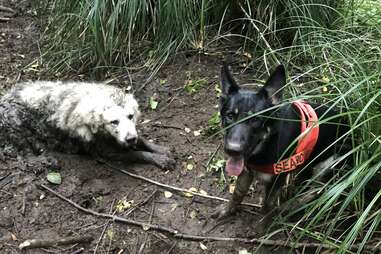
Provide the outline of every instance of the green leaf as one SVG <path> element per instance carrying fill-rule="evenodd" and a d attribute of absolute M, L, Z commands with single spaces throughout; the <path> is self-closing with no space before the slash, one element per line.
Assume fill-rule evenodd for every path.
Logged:
<path fill-rule="evenodd" d="M 154 97 L 150 97 L 150 107 L 153 111 L 154 110 L 156 109 L 158 105 L 158 101 L 156 101 Z"/>
<path fill-rule="evenodd" d="M 61 176 L 59 172 L 50 172 L 49 174 L 48 172 L 47 179 L 50 183 L 57 184 L 57 185 L 61 184 L 62 180 Z"/>

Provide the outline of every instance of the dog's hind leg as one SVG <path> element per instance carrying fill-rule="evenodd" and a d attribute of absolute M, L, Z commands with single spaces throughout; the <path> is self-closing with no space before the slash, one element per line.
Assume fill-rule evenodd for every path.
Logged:
<path fill-rule="evenodd" d="M 237 211 L 238 206 L 243 200 L 248 191 L 253 180 L 254 175 L 252 171 L 246 169 L 245 168 L 239 176 L 238 176 L 234 192 L 232 197 L 230 201 L 226 204 L 224 204 L 219 207 L 218 207 L 216 212 L 212 214 L 212 218 L 214 218 L 221 219 L 233 214 Z"/>

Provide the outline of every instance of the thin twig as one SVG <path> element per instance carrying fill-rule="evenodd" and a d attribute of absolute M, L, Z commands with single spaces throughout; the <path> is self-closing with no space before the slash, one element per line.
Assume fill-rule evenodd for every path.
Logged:
<path fill-rule="evenodd" d="M 170 254 L 175 247 L 176 247 L 177 243 L 178 242 L 174 242 L 170 249 L 168 250 L 166 254 Z"/>
<path fill-rule="evenodd" d="M 25 241 L 19 245 L 19 249 L 27 249 L 38 248 L 51 247 L 61 245 L 65 245 L 77 243 L 85 243 L 90 242 L 94 239 L 93 238 L 92 236 L 81 236 L 77 237 L 72 237 L 56 239 L 30 239 Z"/>
<path fill-rule="evenodd" d="M 189 193 L 193 195 L 193 196 L 197 196 L 203 198 L 204 198 L 221 201 L 225 202 L 229 202 L 229 200 L 227 199 L 214 196 L 206 195 L 181 188 L 164 184 L 145 177 L 132 173 L 114 166 L 106 162 L 102 161 L 100 162 L 103 163 L 109 167 L 122 173 L 134 178 L 148 182 L 166 189 L 169 189 L 183 193 Z M 259 208 L 263 206 L 259 204 L 248 203 L 243 202 L 241 205 L 258 208 Z"/>
<path fill-rule="evenodd" d="M 133 211 L 140 207 L 145 205 L 146 203 L 150 201 L 150 199 L 156 195 L 157 191 L 156 188 L 151 195 L 146 198 L 146 199 L 139 203 L 135 206 L 130 209 L 124 216 L 128 217 Z"/>
<path fill-rule="evenodd" d="M 26 195 L 25 191 L 23 191 L 22 198 L 22 202 L 21 213 L 24 217 L 25 214 L 26 202 Z"/>
<path fill-rule="evenodd" d="M 152 123 L 151 126 L 161 128 L 169 128 L 174 129 L 183 130 L 185 129 L 177 126 L 171 125 L 167 125 L 156 123 Z"/>
<path fill-rule="evenodd" d="M 99 237 L 97 242 L 93 253 L 96 254 L 99 244 L 101 241 L 111 221 L 112 220 L 108 220 L 105 225 L 102 231 L 100 236 Z M 115 199 L 114 199 L 111 204 L 109 213 L 111 214 L 115 214 L 116 213 L 112 211 L 113 207 L 114 207 Z"/>
<path fill-rule="evenodd" d="M 11 8 L 0 5 L 0 11 L 13 13 L 17 13 Z"/>
<path fill-rule="evenodd" d="M 84 248 L 82 247 L 78 249 L 71 253 L 72 254 L 78 254 L 83 252 L 84 250 Z"/>
<path fill-rule="evenodd" d="M 0 22 L 7 22 L 11 20 L 11 18 L 4 17 L 0 17 Z"/>
<path fill-rule="evenodd" d="M 0 181 L 2 181 L 11 175 L 11 173 L 9 173 L 5 175 L 0 177 Z"/>
<path fill-rule="evenodd" d="M 221 147 L 221 143 L 219 143 L 219 144 L 208 160 L 205 166 L 206 170 L 210 164 Z"/>
<path fill-rule="evenodd" d="M 148 232 L 145 232 L 144 242 L 142 244 L 138 252 L 138 254 L 140 254 L 144 252 L 145 246 L 148 239 Z M 152 219 L 154 212 L 155 206 L 155 202 L 153 202 L 151 209 L 151 211 L 149 219 L 148 224 L 152 224 Z"/>
<path fill-rule="evenodd" d="M 69 199 L 56 192 L 45 185 L 41 184 L 40 187 L 46 190 L 75 207 L 79 210 L 92 215 L 104 218 L 108 218 L 114 221 L 133 225 L 141 227 L 146 231 L 149 230 L 155 230 L 163 232 L 172 235 L 172 237 L 185 240 L 196 241 L 229 241 L 261 245 L 278 246 L 287 247 L 292 249 L 309 248 L 338 249 L 338 246 L 335 244 L 330 244 L 310 242 L 295 242 L 280 240 L 275 240 L 255 238 L 239 238 L 229 237 L 207 236 L 203 236 L 187 234 L 182 233 L 177 230 L 163 226 L 154 224 L 149 224 L 128 219 L 114 215 L 107 214 L 94 211 L 90 209 L 85 208 L 81 206 Z M 366 245 L 362 248 L 366 250 L 377 251 L 381 251 L 381 247 L 377 247 Z M 353 245 L 349 248 L 353 250 L 361 248 L 360 245 Z"/>

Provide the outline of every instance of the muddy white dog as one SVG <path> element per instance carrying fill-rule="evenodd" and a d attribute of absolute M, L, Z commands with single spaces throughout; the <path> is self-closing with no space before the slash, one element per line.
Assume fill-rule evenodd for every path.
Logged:
<path fill-rule="evenodd" d="M 122 89 L 98 83 L 37 81 L 17 84 L 0 99 L 0 144 L 5 150 L 10 149 L 14 152 L 32 152 L 38 155 L 49 149 L 75 153 L 82 152 L 109 158 L 151 163 L 161 168 L 173 167 L 174 161 L 167 156 L 170 152 L 167 148 L 147 142 L 138 136 L 136 124 L 140 114 L 138 104 L 133 95 L 124 93 Z"/>

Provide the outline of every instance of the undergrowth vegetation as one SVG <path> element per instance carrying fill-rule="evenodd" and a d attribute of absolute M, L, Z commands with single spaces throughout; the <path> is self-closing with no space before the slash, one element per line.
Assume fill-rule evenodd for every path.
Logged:
<path fill-rule="evenodd" d="M 304 215 L 296 225 L 283 222 L 284 228 L 297 234 L 301 238 L 307 236 L 337 247 L 339 253 L 348 252 L 355 243 L 359 254 L 366 243 L 370 242 L 381 221 L 380 205 L 381 179 L 378 172 L 381 165 L 381 6 L 378 0 L 275 0 L 271 1 L 167 0 L 136 0 L 124 1 L 90 0 L 86 1 L 50 1 L 51 13 L 43 40 L 43 62 L 56 72 L 76 71 L 82 73 L 94 68 L 105 69 L 120 68 L 157 70 L 173 53 L 183 50 L 198 52 L 218 51 L 220 45 L 236 46 L 236 60 L 245 56 L 246 67 L 269 72 L 270 68 L 278 63 L 285 63 L 289 74 L 288 91 L 292 98 L 307 98 L 330 104 L 344 110 L 340 115 L 348 117 L 351 128 L 349 136 L 354 148 L 338 161 L 350 158 L 354 161 L 352 168 L 337 176 L 325 185 L 311 185 L 319 196 L 303 204 Z M 201 83 L 188 84 L 190 93 L 203 85 Z M 213 117 L 210 124 L 218 128 L 217 121 Z M 311 188 L 302 192 L 311 192 Z"/>

